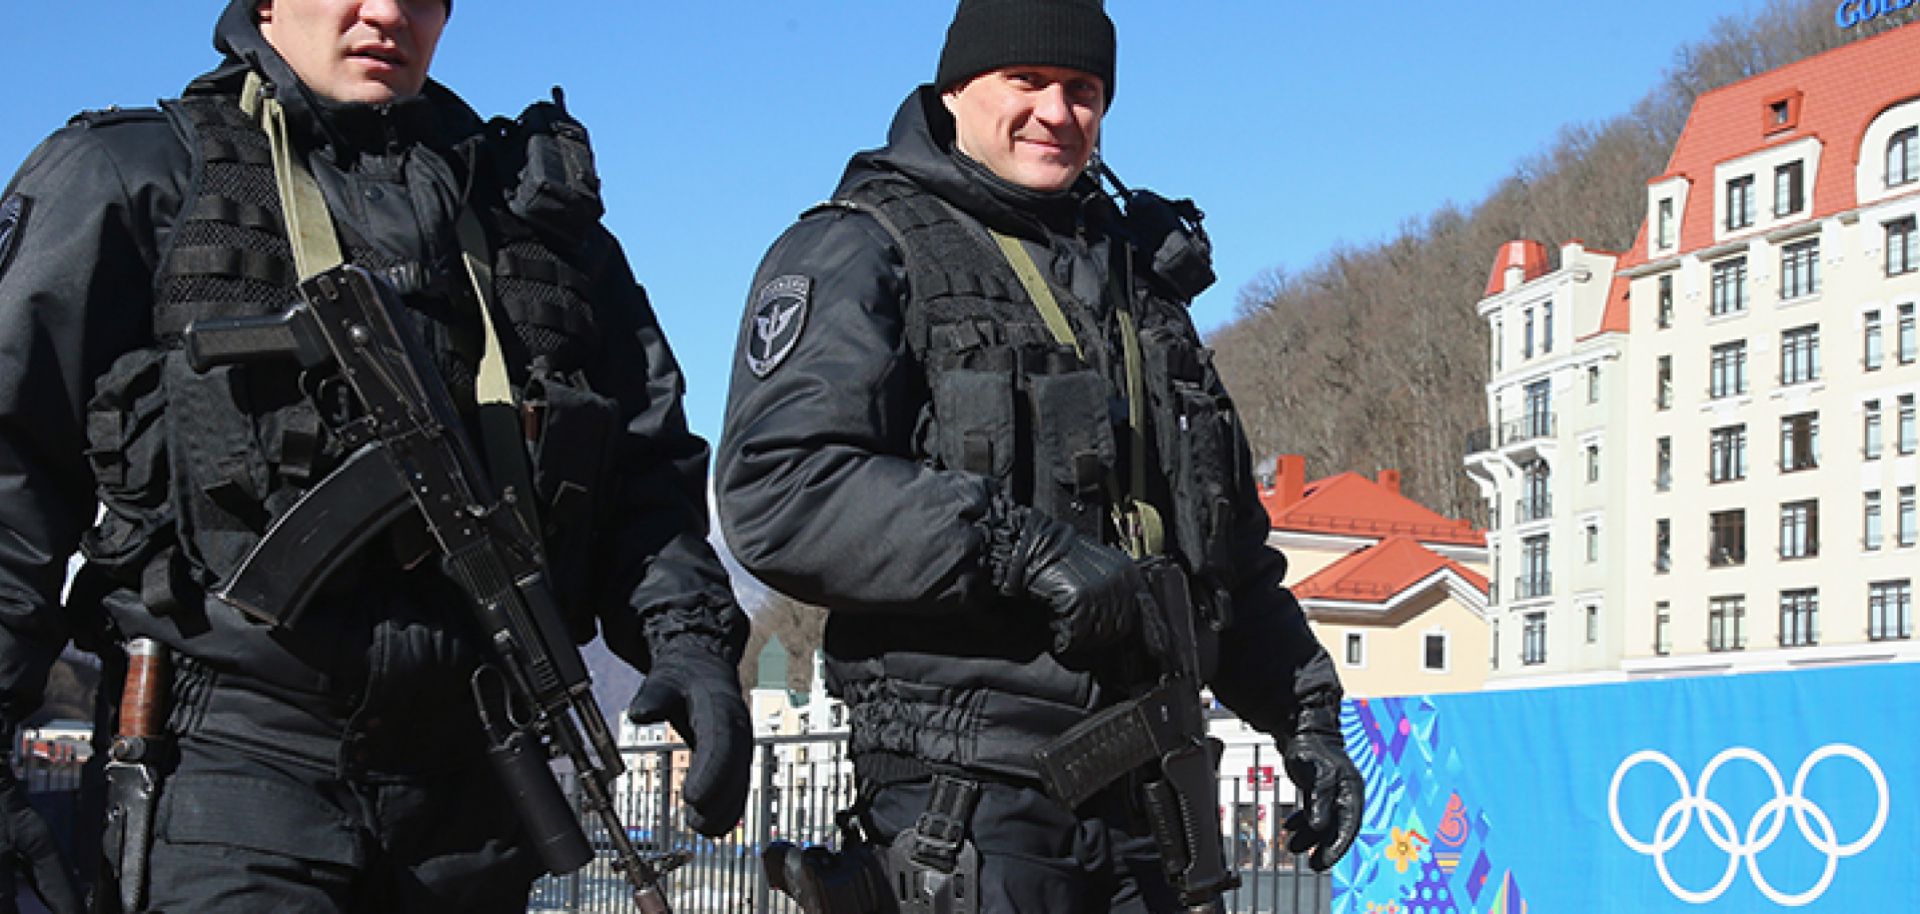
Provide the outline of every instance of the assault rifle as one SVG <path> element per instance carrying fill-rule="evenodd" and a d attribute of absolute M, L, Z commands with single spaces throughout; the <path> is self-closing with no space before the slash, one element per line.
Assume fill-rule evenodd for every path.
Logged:
<path fill-rule="evenodd" d="M 303 300 L 279 315 L 195 321 L 184 332 L 184 355 L 197 372 L 238 362 L 294 360 L 305 370 L 302 384 L 325 416 L 344 388 L 352 396 L 348 415 L 328 419 L 350 456 L 279 518 L 216 595 L 252 618 L 274 625 L 293 626 L 319 585 L 367 540 L 412 511 L 424 520 L 447 576 L 464 591 L 495 660 L 475 671 L 471 687 L 493 744 L 489 752 L 548 869 L 568 873 L 594 859 L 593 851 L 546 761 L 554 753 L 568 757 L 586 794 L 585 806 L 603 825 L 642 914 L 670 914 L 659 877 L 685 860 L 685 856 L 644 856 L 635 848 L 612 803 L 612 783 L 624 769 L 591 687 L 590 679 L 545 578 L 540 541 L 513 503 L 535 495 L 490 488 L 451 396 L 391 285 L 350 263 L 317 274 L 299 284 Z"/>

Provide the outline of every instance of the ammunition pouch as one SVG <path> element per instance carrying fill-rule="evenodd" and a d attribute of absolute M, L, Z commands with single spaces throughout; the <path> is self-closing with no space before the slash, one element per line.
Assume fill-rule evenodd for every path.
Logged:
<path fill-rule="evenodd" d="M 1168 327 L 1143 329 L 1141 336 L 1146 392 L 1153 411 L 1155 440 L 1172 494 L 1173 540 L 1185 565 L 1197 575 L 1218 578 L 1231 578 L 1230 530 L 1233 514 L 1230 485 L 1242 476 L 1233 408 L 1213 369 L 1210 350 Z"/>

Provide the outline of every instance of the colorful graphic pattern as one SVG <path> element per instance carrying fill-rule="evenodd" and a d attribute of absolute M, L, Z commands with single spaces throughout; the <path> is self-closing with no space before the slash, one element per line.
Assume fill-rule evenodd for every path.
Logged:
<path fill-rule="evenodd" d="M 1359 699 L 1347 703 L 1342 723 L 1348 749 L 1367 781 L 1366 819 L 1354 849 L 1335 867 L 1332 892 L 1334 914 L 1373 914 L 1390 911 L 1412 914 L 1525 914 L 1527 906 L 1514 875 L 1488 854 L 1486 843 L 1492 824 L 1461 791 L 1462 756 L 1449 741 L 1439 710 L 1426 698 Z"/>

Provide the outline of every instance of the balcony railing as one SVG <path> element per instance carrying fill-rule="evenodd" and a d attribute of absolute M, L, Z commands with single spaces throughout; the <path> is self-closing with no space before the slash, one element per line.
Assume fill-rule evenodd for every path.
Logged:
<path fill-rule="evenodd" d="M 1531 497 L 1524 497 L 1517 500 L 1515 509 L 1516 523 L 1521 523 L 1548 518 L 1552 516 L 1552 503 L 1551 496 L 1547 494 L 1541 494 Z"/>
<path fill-rule="evenodd" d="M 1539 412 L 1504 423 L 1501 427 L 1501 442 L 1502 446 L 1539 438 L 1555 436 L 1556 430 L 1556 415 L 1551 412 Z"/>
<path fill-rule="evenodd" d="M 1551 591 L 1551 573 L 1541 572 L 1533 575 L 1521 575 L 1516 578 L 1515 593 L 1515 599 L 1525 599 L 1549 595 Z"/>

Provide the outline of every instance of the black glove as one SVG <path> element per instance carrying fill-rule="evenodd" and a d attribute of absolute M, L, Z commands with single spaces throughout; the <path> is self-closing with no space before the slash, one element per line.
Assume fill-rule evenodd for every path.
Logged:
<path fill-rule="evenodd" d="M 1135 563 L 1124 552 L 1080 535 L 1072 526 L 1035 510 L 1013 506 L 1006 514 L 1011 547 L 999 565 L 996 581 L 1002 594 L 1031 597 L 1050 608 L 1055 654 L 1079 652 L 1116 643 L 1134 632 L 1144 612 L 1152 611 L 1151 594 Z"/>
<path fill-rule="evenodd" d="M 1299 793 L 1300 808 L 1282 826 L 1291 834 L 1287 848 L 1297 855 L 1313 849 L 1308 863 L 1316 871 L 1326 871 L 1347 852 L 1359 832 L 1364 804 L 1364 781 L 1345 750 L 1338 723 L 1339 707 L 1337 700 L 1301 708 L 1293 736 L 1288 737 L 1283 748 L 1283 767 Z"/>
<path fill-rule="evenodd" d="M 750 716 L 740 690 L 737 669 L 714 648 L 670 644 L 655 654 L 653 664 L 627 710 L 628 718 L 638 725 L 668 721 L 694 751 L 690 767 L 682 787 L 682 800 L 688 808 L 688 824 L 707 837 L 720 837 L 732 829 L 742 817 L 748 791 L 753 742 Z"/>

